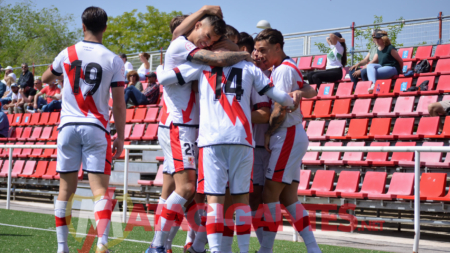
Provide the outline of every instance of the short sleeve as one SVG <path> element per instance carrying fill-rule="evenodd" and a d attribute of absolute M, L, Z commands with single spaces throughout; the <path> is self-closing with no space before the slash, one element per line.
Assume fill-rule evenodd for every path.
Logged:
<path fill-rule="evenodd" d="M 202 73 L 208 66 L 201 65 L 188 62 L 183 64 L 182 64 L 172 70 L 175 72 L 178 82 L 178 84 L 182 85 L 188 82 L 194 81 L 199 79 Z"/>
<path fill-rule="evenodd" d="M 66 49 L 64 50 L 58 54 L 58 55 L 50 66 L 51 71 L 53 75 L 57 76 L 61 76 L 63 72 L 63 66 L 65 58 L 65 51 L 68 49 Z"/>
<path fill-rule="evenodd" d="M 277 68 L 281 68 L 276 75 L 273 75 L 273 80 L 274 86 L 275 86 L 282 91 L 288 93 L 292 91 L 293 91 L 293 84 L 296 83 L 296 79 L 294 75 L 295 74 L 293 69 L 289 67 L 282 65 Z"/>
<path fill-rule="evenodd" d="M 119 58 L 119 56 L 115 56 L 113 60 L 113 68 L 114 70 L 113 75 L 111 81 L 111 88 L 119 87 L 123 87 L 125 86 L 124 69 L 124 64 L 122 60 L 122 59 Z"/>
<path fill-rule="evenodd" d="M 177 61 L 182 61 L 186 60 L 191 61 L 196 52 L 198 52 L 200 49 L 196 47 L 193 43 L 183 37 L 179 37 L 179 38 L 173 41 L 171 45 L 172 47 L 171 49 L 174 51 L 170 52 L 172 57 Z"/>
<path fill-rule="evenodd" d="M 259 95 L 255 88 L 252 88 L 251 95 L 251 99 L 252 111 L 254 111 L 264 107 L 269 107 L 270 109 L 270 105 L 269 98 L 265 95 Z"/>
<path fill-rule="evenodd" d="M 253 86 L 260 96 L 266 93 L 269 89 L 273 87 L 273 85 L 270 81 L 264 74 L 260 69 L 253 65 L 252 67 L 251 65 L 251 70 L 253 74 L 254 78 Z"/>
<path fill-rule="evenodd" d="M 44 87 L 40 92 L 42 94 L 47 94 L 48 92 L 48 86 Z"/>

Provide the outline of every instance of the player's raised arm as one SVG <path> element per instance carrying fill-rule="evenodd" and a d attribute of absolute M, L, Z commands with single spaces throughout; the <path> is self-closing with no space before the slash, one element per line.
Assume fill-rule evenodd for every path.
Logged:
<path fill-rule="evenodd" d="M 164 86 L 169 85 L 176 84 L 183 85 L 188 82 L 194 81 L 199 79 L 199 77 L 203 70 L 204 66 L 196 64 L 188 63 L 184 63 L 173 69 L 164 70 L 163 66 L 161 65 L 157 67 L 157 74 L 159 83 Z"/>
<path fill-rule="evenodd" d="M 241 51 L 239 52 L 214 52 L 202 49 L 196 52 L 192 58 L 190 62 L 205 65 L 221 67 L 230 66 L 235 64 L 243 60 L 252 61 L 251 56 L 248 52 Z"/>
<path fill-rule="evenodd" d="M 206 5 L 200 9 L 196 12 L 190 15 L 173 31 L 173 35 L 172 40 L 187 33 L 194 28 L 195 24 L 205 15 L 215 15 L 221 18 L 223 18 L 222 12 L 220 6 L 216 6 Z"/>

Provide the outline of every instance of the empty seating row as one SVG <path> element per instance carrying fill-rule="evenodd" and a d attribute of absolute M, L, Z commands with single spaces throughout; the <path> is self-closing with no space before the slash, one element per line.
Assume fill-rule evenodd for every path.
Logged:
<path fill-rule="evenodd" d="M 389 200 L 401 199 L 408 200 L 413 200 L 414 196 L 413 192 L 414 186 L 414 173 L 407 173 L 395 172 L 392 176 L 387 193 L 385 193 L 387 174 L 386 172 L 374 172 L 370 171 L 365 173 L 361 189 L 358 192 L 361 176 L 359 171 L 341 171 L 335 188 L 333 191 L 333 185 L 336 174 L 334 170 L 320 170 L 316 171 L 313 182 L 310 189 L 309 186 L 311 175 L 311 170 L 301 170 L 300 182 L 298 189 L 298 196 L 305 196 L 330 197 L 338 197 L 356 199 Z M 420 181 L 420 199 L 430 201 L 450 201 L 450 190 L 445 197 L 445 190 L 447 179 L 447 173 L 422 173 Z"/>
<path fill-rule="evenodd" d="M 10 125 L 11 126 L 26 126 L 31 125 L 29 126 L 42 125 L 58 125 L 60 120 L 60 112 L 53 112 L 51 113 L 47 112 L 44 112 L 40 113 L 25 113 L 7 114 Z"/>
<path fill-rule="evenodd" d="M 58 133 L 57 126 L 52 127 L 52 126 L 43 127 L 39 126 L 33 127 L 15 127 L 10 130 L 10 137 L 6 138 L 0 138 L 0 141 L 40 141 L 57 140 Z"/>
<path fill-rule="evenodd" d="M 31 160 L 27 161 L 21 160 L 13 161 L 13 165 L 11 173 L 11 178 L 20 178 L 53 179 L 59 179 L 59 173 L 56 172 L 56 161 L 33 161 Z M 0 160 L 0 177 L 7 177 L 9 168 L 9 160 Z M 78 174 L 78 179 L 82 180 L 83 176 L 83 172 L 81 167 Z"/>
<path fill-rule="evenodd" d="M 414 167 L 414 152 L 393 152 L 390 161 L 389 158 L 389 152 L 369 152 L 368 151 L 364 161 L 364 152 L 345 152 L 342 157 L 342 152 L 324 152 L 323 151 L 319 159 L 319 152 L 307 152 L 303 158 L 302 165 L 309 166 L 325 165 L 332 166 L 368 166 L 381 167 L 389 166 Z M 450 167 L 450 154 L 446 155 L 445 161 L 441 162 L 443 156 L 441 152 L 421 152 L 420 159 L 420 165 L 430 168 L 445 168 Z M 416 142 L 396 142 L 395 147 L 406 146 L 416 146 Z M 372 142 L 370 146 L 386 147 L 391 145 L 389 142 Z M 349 147 L 361 147 L 365 146 L 365 142 L 350 142 L 346 145 Z M 443 146 L 444 142 L 424 142 L 422 146 Z M 343 146 L 343 142 L 328 142 L 323 146 Z M 320 146 L 320 142 L 310 142 L 308 146 Z"/>
<path fill-rule="evenodd" d="M 13 154 L 12 154 L 14 158 L 56 158 L 57 156 L 57 149 L 52 149 L 30 148 L 14 148 L 13 150 Z M 13 142 L 4 143 L 7 145 L 14 145 L 12 144 L 21 145 L 56 145 L 56 142 L 46 142 L 48 143 L 40 142 L 35 143 L 33 142 L 29 142 L 25 143 L 21 142 L 11 143 Z M 0 153 L 0 158 L 5 158 L 9 157 L 9 148 L 3 148 Z"/>
<path fill-rule="evenodd" d="M 151 108 L 137 108 L 127 109 L 126 112 L 126 123 L 153 123 L 157 121 L 158 114 L 159 108 L 149 107 Z M 115 123 L 113 115 L 111 113 L 110 122 L 110 123 L 114 124 Z"/>
<path fill-rule="evenodd" d="M 125 140 L 143 141 L 147 141 L 156 140 L 157 138 L 158 124 L 148 124 L 146 128 L 146 124 L 133 124 L 126 124 L 125 127 L 124 136 L 125 134 Z M 112 137 L 113 141 L 116 137 L 117 139 L 117 134 L 113 136 Z"/>
<path fill-rule="evenodd" d="M 153 186 L 162 187 L 163 183 L 163 165 L 160 165 L 158 169 L 158 171 L 156 175 L 155 180 L 138 180 L 138 184 L 148 186 Z"/>

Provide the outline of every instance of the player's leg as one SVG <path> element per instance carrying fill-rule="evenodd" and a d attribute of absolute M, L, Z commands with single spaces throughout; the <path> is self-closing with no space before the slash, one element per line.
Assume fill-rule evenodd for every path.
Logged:
<path fill-rule="evenodd" d="M 227 188 L 224 204 L 224 215 L 225 213 L 224 222 L 224 228 L 221 245 L 221 253 L 232 253 L 232 247 L 234 232 L 234 222 L 233 215 L 231 215 L 232 211 L 234 215 L 234 210 L 229 209 L 233 204 L 233 200 L 229 190 L 229 188 Z M 230 215 L 228 216 L 225 215 L 230 212 Z"/>
<path fill-rule="evenodd" d="M 206 195 L 201 193 L 197 191 L 197 192 L 194 199 L 196 202 L 198 206 L 199 210 L 198 209 L 198 214 L 200 221 L 196 234 L 195 238 L 191 246 L 185 245 L 185 250 L 189 250 L 192 246 L 192 251 L 188 251 L 191 252 L 204 252 L 205 250 L 205 246 L 207 242 L 206 220 L 206 217 L 207 205 L 205 205 Z M 200 167 L 200 162 L 199 164 L 199 169 Z"/>
<path fill-rule="evenodd" d="M 258 147 L 254 149 L 254 156 L 253 177 L 252 175 L 253 181 L 253 192 L 250 193 L 249 202 L 252 211 L 252 215 L 255 221 L 254 226 L 255 232 L 260 244 L 261 244 L 263 237 L 263 227 L 258 227 L 258 219 L 256 216 L 258 209 L 263 202 L 262 194 L 264 186 L 265 180 L 265 176 L 267 169 L 270 157 L 270 153 L 264 148 L 258 148 Z"/>
<path fill-rule="evenodd" d="M 58 248 L 57 252 L 69 252 L 67 241 L 68 233 L 69 232 L 68 225 L 71 221 L 71 211 L 72 203 L 70 201 L 76 190 L 77 186 L 77 173 L 80 168 L 81 160 L 81 154 L 82 150 L 81 145 L 81 139 L 76 131 L 75 126 L 65 126 L 60 131 L 58 137 L 57 168 L 57 172 L 60 173 L 60 180 L 59 193 L 55 205 L 55 221 L 57 234 Z"/>
<path fill-rule="evenodd" d="M 260 205 L 263 204 L 262 191 L 263 193 L 263 186 L 254 184 L 253 187 L 253 191 L 254 192 L 250 193 L 249 200 L 249 204 L 252 211 L 252 216 L 255 220 L 256 222 L 256 217 L 257 211 Z M 259 227 L 255 226 L 258 224 L 254 223 L 255 235 L 256 233 L 259 243 L 261 244 L 263 237 L 263 227 Z"/>
<path fill-rule="evenodd" d="M 164 170 L 166 168 L 163 168 L 163 183 L 161 192 L 161 196 L 160 196 L 157 209 L 155 213 L 155 239 L 157 233 L 161 233 L 160 230 L 160 220 L 161 212 L 163 208 L 165 205 L 167 199 L 172 193 L 175 189 L 175 182 L 172 175 L 168 173 Z M 171 249 L 172 240 L 170 240 L 170 234 L 174 231 L 173 227 L 169 233 L 169 239 L 167 240 L 166 241 L 164 245 L 166 249 Z"/>

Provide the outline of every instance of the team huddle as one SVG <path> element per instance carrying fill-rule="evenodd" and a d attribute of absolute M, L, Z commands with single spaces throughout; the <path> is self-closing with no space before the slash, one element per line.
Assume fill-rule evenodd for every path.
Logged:
<path fill-rule="evenodd" d="M 171 252 L 172 242 L 185 216 L 190 227 L 183 252 L 204 252 L 207 243 L 211 252 L 230 253 L 235 230 L 240 252 L 248 252 L 252 225 L 260 243 L 259 253 L 272 252 L 278 227 L 256 226 L 258 208 L 264 207 L 264 221 L 280 221 L 281 206 L 285 207 L 295 228 L 303 239 L 309 253 L 321 252 L 312 233 L 307 212 L 297 198 L 301 161 L 308 147 L 308 139 L 302 125 L 302 116 L 299 104 L 301 98 L 312 98 L 317 92 L 305 82 L 294 61 L 283 52 L 284 38 L 277 29 L 265 29 L 254 38 L 244 32 L 239 33 L 222 19 L 221 9 L 217 6 L 205 6 L 193 14 L 175 17 L 170 24 L 173 37 L 165 56 L 164 65 L 157 67 L 158 82 L 163 86 L 163 105 L 158 132 L 158 140 L 164 153 L 163 186 L 155 216 L 155 235 L 146 252 L 164 253 Z M 64 89 L 60 129 L 58 137 L 58 171 L 61 175 L 60 192 L 55 207 L 55 214 L 59 252 L 69 252 L 67 242 L 70 208 L 66 205 L 76 190 L 77 174 L 81 161 L 84 170 L 89 172 L 89 179 L 96 201 L 94 207 L 98 235 L 97 252 L 108 252 L 107 243 L 113 202 L 107 192 L 112 159 L 120 154 L 123 147 L 125 116 L 123 61 L 100 43 L 106 27 L 107 14 L 98 7 L 89 7 L 82 15 L 85 40 L 63 50 L 43 76 L 47 82 L 63 74 L 72 89 Z M 109 130 L 108 100 L 110 87 L 113 95 L 113 108 L 117 137 L 111 150 Z M 202 206 L 193 219 L 186 216 L 192 206 Z"/>

